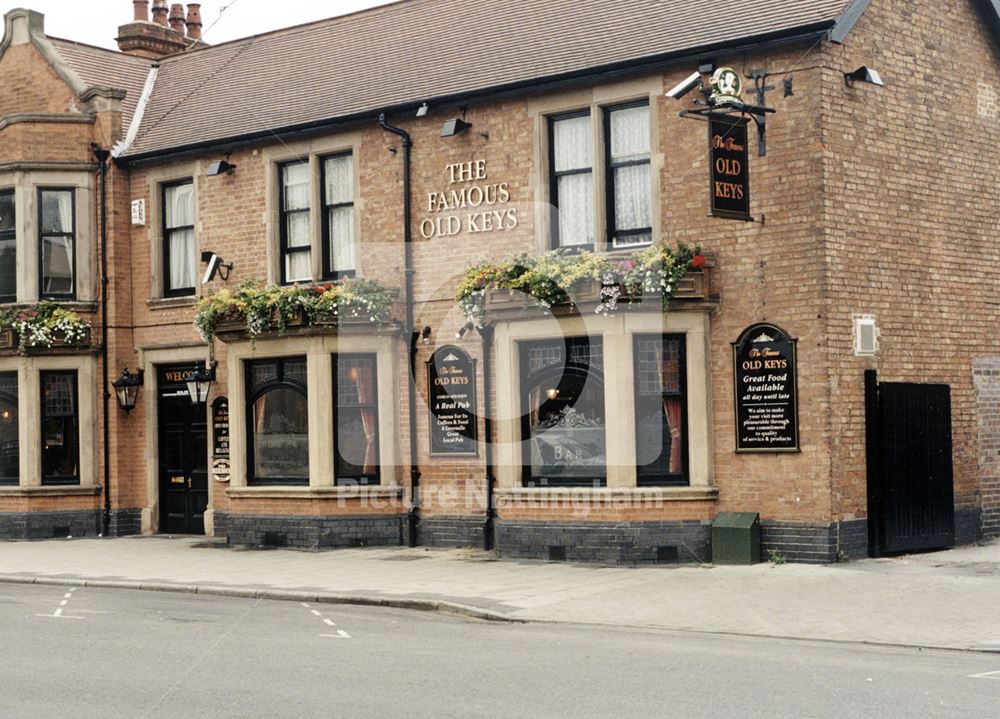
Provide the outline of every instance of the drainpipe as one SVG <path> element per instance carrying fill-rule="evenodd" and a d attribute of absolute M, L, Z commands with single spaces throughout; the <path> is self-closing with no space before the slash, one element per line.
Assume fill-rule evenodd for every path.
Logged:
<path fill-rule="evenodd" d="M 102 378 L 103 388 L 103 444 L 104 486 L 103 536 L 110 536 L 111 508 L 110 488 L 111 484 L 110 465 L 110 430 L 109 403 L 111 396 L 109 385 L 108 330 L 108 289 L 107 240 L 107 206 L 106 187 L 108 162 L 111 152 L 93 143 L 91 149 L 99 165 L 98 172 L 100 184 L 100 210 L 101 222 L 100 226 L 101 248 L 101 323 L 102 331 L 101 354 L 103 366 Z"/>
<path fill-rule="evenodd" d="M 417 546 L 420 509 L 420 475 L 417 452 L 416 399 L 416 371 L 418 334 L 415 330 L 414 311 L 414 272 L 412 259 L 411 200 L 411 149 L 414 143 L 409 133 L 402 129 L 388 124 L 384 113 L 379 115 L 378 122 L 382 129 L 397 136 L 402 139 L 403 159 L 404 268 L 406 313 L 404 333 L 408 333 L 409 339 L 408 414 L 410 458 L 410 478 L 411 500 L 408 516 L 408 543 L 411 548 Z"/>
<path fill-rule="evenodd" d="M 484 550 L 491 551 L 495 546 L 495 520 L 494 491 L 496 480 L 494 475 L 492 434 L 493 430 L 492 424 L 491 367 L 491 354 L 494 337 L 494 326 L 485 326 L 478 329 L 482 339 L 483 357 L 484 412 L 484 423 L 486 475 L 486 511 L 484 525 Z"/>

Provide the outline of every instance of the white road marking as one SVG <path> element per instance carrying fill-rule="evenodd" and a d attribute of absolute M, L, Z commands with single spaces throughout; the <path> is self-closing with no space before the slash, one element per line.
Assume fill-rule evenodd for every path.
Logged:
<path fill-rule="evenodd" d="M 69 599 L 72 597 L 72 593 L 67 593 L 64 595 L 64 599 Z"/>
<path fill-rule="evenodd" d="M 310 605 L 309 604 L 305 602 L 300 602 L 301 606 L 305 608 L 309 608 Z"/>
<path fill-rule="evenodd" d="M 336 626 L 335 622 L 327 618 L 323 621 L 329 626 Z"/>
<path fill-rule="evenodd" d="M 72 596 L 72 594 L 77 588 L 75 587 L 70 589 L 63 595 L 63 599 L 59 603 L 59 607 L 55 609 L 54 614 L 36 614 L 36 616 L 42 617 L 55 618 L 82 619 L 85 617 L 79 616 L 63 615 L 64 609 Z"/>
<path fill-rule="evenodd" d="M 997 670 L 973 675 L 969 675 L 969 678 L 985 678 L 996 679 L 1000 680 L 1000 670 Z"/>
<path fill-rule="evenodd" d="M 311 612 L 314 616 L 318 616 L 316 617 L 322 616 L 321 612 L 318 611 L 313 609 Z"/>
<path fill-rule="evenodd" d="M 66 606 L 68 604 L 68 600 L 65 599 L 60 602 L 59 606 L 62 607 Z"/>
<path fill-rule="evenodd" d="M 351 636 L 346 632 L 342 630 L 338 630 L 337 633 L 339 637 L 346 639 L 351 639 Z"/>

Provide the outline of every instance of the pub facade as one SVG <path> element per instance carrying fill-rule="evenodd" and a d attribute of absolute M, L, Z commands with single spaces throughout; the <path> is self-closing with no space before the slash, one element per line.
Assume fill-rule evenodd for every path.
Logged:
<path fill-rule="evenodd" d="M 1000 469 L 996 462 L 1000 353 L 996 293 L 1000 260 L 989 201 L 999 178 L 984 148 L 1000 139 L 1000 19 L 991 3 L 965 0 L 948 9 L 897 0 L 771 0 L 715 23 L 720 3 L 632 4 L 503 1 L 483 5 L 413 0 L 215 46 L 201 39 L 200 7 L 136 1 L 116 52 L 46 36 L 43 16 L 25 9 L 7 13 L 0 63 L 8 82 L 0 97 L 0 538 L 201 533 L 242 545 L 318 548 L 403 545 L 486 547 L 505 557 L 621 563 L 711 561 L 711 524 L 721 512 L 758 513 L 764 555 L 813 562 L 949 546 L 1000 532 Z M 922 70 L 929 36 L 942 48 L 933 79 Z"/>

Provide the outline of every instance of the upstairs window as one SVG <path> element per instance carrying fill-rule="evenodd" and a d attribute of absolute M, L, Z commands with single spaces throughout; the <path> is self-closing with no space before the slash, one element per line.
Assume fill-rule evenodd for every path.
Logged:
<path fill-rule="evenodd" d="M 164 186 L 162 191 L 163 223 L 163 261 L 165 282 L 164 287 L 164 297 L 181 296 L 195 294 L 197 268 L 194 220 L 195 211 L 194 202 L 194 186 L 191 180 L 179 182 Z"/>
<path fill-rule="evenodd" d="M 312 280 L 311 210 L 310 206 L 311 170 L 308 162 L 296 162 L 279 165 L 280 181 L 280 232 L 281 280 L 282 284 Z"/>
<path fill-rule="evenodd" d="M 550 132 L 551 202 L 556 209 L 553 231 L 554 245 L 564 247 L 593 248 L 595 233 L 593 199 L 593 164 L 591 116 L 589 112 L 550 117 Z"/>
<path fill-rule="evenodd" d="M 355 227 L 354 198 L 354 166 L 352 153 L 345 153 L 323 159 L 322 167 L 323 187 L 323 277 L 329 279 L 337 279 L 353 275 L 357 268 L 357 247 Z"/>
<path fill-rule="evenodd" d="M 73 190 L 40 188 L 38 192 L 39 201 L 40 293 L 41 299 L 75 299 L 75 194 Z"/>
<path fill-rule="evenodd" d="M 0 191 L 0 302 L 14 302 L 16 298 L 16 225 L 15 194 L 14 189 Z"/>
<path fill-rule="evenodd" d="M 641 103 L 605 109 L 605 140 L 607 175 L 606 188 L 609 245 L 614 248 L 649 244 L 652 240 L 650 157 L 650 124 L 648 103 Z"/>
<path fill-rule="evenodd" d="M 65 372 L 44 371 L 40 373 L 41 385 L 41 399 L 42 485 L 74 485 L 80 483 L 79 466 L 79 437 L 77 373 L 73 371 Z"/>
<path fill-rule="evenodd" d="M 19 435 L 18 380 L 16 372 L 1 372 L 0 377 L 0 485 L 19 485 Z"/>

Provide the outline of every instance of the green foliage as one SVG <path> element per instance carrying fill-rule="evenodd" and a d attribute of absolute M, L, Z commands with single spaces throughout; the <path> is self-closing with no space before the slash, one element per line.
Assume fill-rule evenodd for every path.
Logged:
<path fill-rule="evenodd" d="M 82 320 L 77 313 L 51 300 L 45 300 L 35 305 L 16 309 L 0 311 L 0 329 L 12 328 L 18 334 L 18 352 L 23 355 L 28 353 L 28 349 L 41 347 L 50 348 L 58 341 L 63 341 L 69 345 L 82 345 L 89 336 L 90 324 Z"/>
<path fill-rule="evenodd" d="M 768 549 L 769 561 L 773 564 L 778 565 L 782 565 L 786 563 L 786 558 L 781 554 L 779 550 L 771 548 L 773 549 Z"/>
<path fill-rule="evenodd" d="M 615 258 L 587 251 L 574 252 L 561 248 L 533 258 L 523 254 L 498 263 L 485 263 L 468 269 L 456 289 L 456 299 L 471 322 L 481 322 L 485 295 L 488 290 L 505 290 L 520 292 L 532 297 L 540 307 L 547 309 L 556 304 L 572 302 L 572 287 L 583 281 L 594 281 L 601 286 L 600 300 L 594 312 L 601 314 L 614 312 L 620 300 L 626 301 L 644 294 L 660 293 L 665 309 L 680 278 L 691 269 L 704 266 L 705 261 L 699 249 L 680 244 L 676 251 L 664 245 L 656 245 L 635 252 L 624 258 Z"/>
<path fill-rule="evenodd" d="M 223 323 L 235 323 L 244 326 L 249 337 L 253 339 L 267 333 L 284 334 L 291 323 L 300 318 L 305 323 L 311 323 L 319 316 L 343 318 L 348 317 L 367 317 L 370 322 L 380 325 L 391 319 L 391 298 L 383 286 L 375 280 L 346 280 L 340 283 L 309 287 L 298 286 L 284 287 L 275 285 L 265 286 L 255 280 L 248 280 L 233 290 L 223 288 L 201 299 L 196 308 L 195 324 L 205 341 L 211 342 L 219 325 Z"/>

